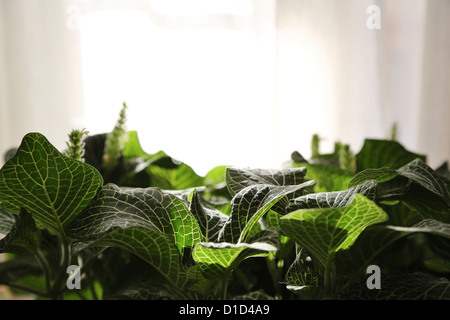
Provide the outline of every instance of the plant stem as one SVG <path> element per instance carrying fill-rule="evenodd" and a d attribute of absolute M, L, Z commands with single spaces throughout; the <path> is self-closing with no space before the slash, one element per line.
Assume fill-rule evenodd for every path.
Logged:
<path fill-rule="evenodd" d="M 327 291 L 327 292 L 331 294 L 334 293 L 335 281 L 335 270 L 334 255 L 330 255 L 327 262 L 324 273 L 324 284 Z"/>
<path fill-rule="evenodd" d="M 224 276 L 222 280 L 222 285 L 221 290 L 222 290 L 221 294 L 221 298 L 222 300 L 226 300 L 227 298 L 227 294 L 228 282 L 231 275 L 231 271 L 227 271 Z"/>
<path fill-rule="evenodd" d="M 99 300 L 99 298 L 95 289 L 95 285 L 94 282 L 88 272 L 86 275 L 87 280 L 89 283 L 89 287 L 92 294 L 94 300 Z"/>
<path fill-rule="evenodd" d="M 44 275 L 45 283 L 45 291 L 48 295 L 51 289 L 50 276 L 50 268 L 47 260 L 40 249 L 38 249 L 35 253 L 35 257 L 43 271 Z"/>
<path fill-rule="evenodd" d="M 61 255 L 60 270 L 58 275 L 54 282 L 50 293 L 50 297 L 54 300 L 60 299 L 62 293 L 64 290 L 63 286 L 67 268 L 69 264 L 70 260 L 70 249 L 69 242 L 63 237 L 61 237 L 60 240 Z"/>
<path fill-rule="evenodd" d="M 280 285 L 282 273 L 282 264 L 280 267 L 279 263 L 283 264 L 284 262 L 283 260 L 279 260 L 277 261 L 275 257 L 271 258 L 267 256 L 266 260 L 269 271 L 272 277 L 275 293 L 275 299 L 277 300 L 281 300 L 281 287 Z"/>

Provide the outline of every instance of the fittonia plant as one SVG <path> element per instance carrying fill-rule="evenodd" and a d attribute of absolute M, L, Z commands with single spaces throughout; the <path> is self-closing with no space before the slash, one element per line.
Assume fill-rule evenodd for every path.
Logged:
<path fill-rule="evenodd" d="M 60 152 L 40 133 L 27 133 L 14 155 L 0 169 L 0 233 L 5 235 L 0 241 L 0 250 L 7 258 L 0 266 L 0 283 L 18 292 L 27 292 L 44 299 L 317 299 L 450 299 L 450 217 L 449 172 L 446 164 L 434 170 L 427 165 L 425 156 L 410 152 L 394 139 L 384 140 L 366 139 L 360 151 L 354 154 L 348 145 L 337 143 L 333 154 L 320 154 L 318 136 L 313 137 L 313 158 L 306 160 L 297 152 L 293 152 L 290 166 L 277 169 L 240 168 L 220 165 L 201 177 L 188 165 L 174 159 L 162 151 L 150 155 L 141 148 L 137 133 L 125 129 L 126 109 L 125 104 L 112 133 L 89 136 L 86 131 L 72 130 L 66 150 Z M 381 289 L 368 286 L 368 268 L 375 264 L 381 271 Z M 67 286 L 69 266 L 80 267 L 80 289 Z"/>

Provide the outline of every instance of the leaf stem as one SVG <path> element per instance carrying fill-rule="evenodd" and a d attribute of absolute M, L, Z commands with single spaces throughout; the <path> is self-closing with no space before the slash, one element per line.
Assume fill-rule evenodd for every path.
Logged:
<path fill-rule="evenodd" d="M 64 289 L 64 280 L 66 273 L 66 271 L 70 261 L 70 246 L 68 240 L 61 236 L 60 241 L 61 255 L 60 270 L 58 275 L 54 282 L 50 293 L 50 297 L 54 300 L 60 299 Z"/>
<path fill-rule="evenodd" d="M 330 254 L 324 272 L 324 285 L 326 289 L 329 294 L 333 294 L 334 293 L 335 285 L 335 272 L 336 268 L 335 267 L 334 254 Z"/>
<path fill-rule="evenodd" d="M 50 267 L 47 260 L 40 249 L 38 249 L 35 253 L 35 257 L 37 261 L 42 269 L 44 274 L 45 284 L 45 291 L 47 295 L 49 294 L 51 289 L 50 274 Z"/>
<path fill-rule="evenodd" d="M 89 284 L 89 287 L 92 294 L 94 300 L 99 300 L 99 298 L 95 289 L 95 284 L 92 278 L 89 273 L 86 274 L 86 278 Z"/>
<path fill-rule="evenodd" d="M 269 271 L 272 277 L 274 289 L 275 291 L 275 298 L 276 300 L 280 300 L 282 298 L 281 293 L 281 286 L 280 286 L 282 274 L 282 265 L 284 262 L 284 260 L 279 260 L 275 258 L 277 257 L 267 257 L 266 260 Z"/>
<path fill-rule="evenodd" d="M 222 279 L 222 284 L 221 291 L 222 289 L 221 295 L 221 299 L 223 300 L 227 300 L 227 294 L 228 282 L 231 275 L 231 270 L 230 270 L 225 273 L 223 278 Z"/>

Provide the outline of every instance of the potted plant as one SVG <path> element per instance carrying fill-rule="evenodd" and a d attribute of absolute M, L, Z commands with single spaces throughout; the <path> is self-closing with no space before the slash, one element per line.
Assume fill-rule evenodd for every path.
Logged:
<path fill-rule="evenodd" d="M 125 129 L 127 105 L 124 105 L 114 129 L 109 133 L 90 136 L 85 130 L 70 132 L 66 151 L 59 151 L 41 133 L 28 133 L 0 170 L 0 233 L 5 235 L 0 241 L 0 250 L 7 258 L 0 266 L 0 283 L 16 292 L 26 292 L 39 299 L 170 299 L 205 300 L 233 299 L 278 300 L 307 299 L 449 299 L 450 251 L 450 216 L 449 171 L 446 164 L 434 169 L 428 166 L 425 156 L 408 151 L 393 138 L 386 140 L 366 139 L 362 148 L 355 154 L 348 145 L 337 143 L 333 154 L 320 154 L 318 136 L 313 137 L 311 159 L 306 160 L 299 152 L 293 152 L 289 164 L 278 169 L 241 168 L 219 165 L 203 176 L 197 175 L 190 166 L 174 159 L 162 151 L 152 154 L 146 153 L 140 145 L 137 132 Z"/>

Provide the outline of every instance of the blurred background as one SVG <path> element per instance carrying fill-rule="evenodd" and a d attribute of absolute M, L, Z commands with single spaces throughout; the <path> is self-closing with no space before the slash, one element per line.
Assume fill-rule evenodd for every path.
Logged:
<path fill-rule="evenodd" d="M 311 137 L 317 132 L 322 138 L 321 151 L 331 151 L 336 140 L 350 145 L 353 151 L 358 152 L 365 138 L 387 138 L 393 124 L 398 123 L 398 141 L 411 151 L 427 154 L 429 164 L 434 168 L 450 158 L 450 0 L 141 0 L 0 0 L 0 153 L 19 145 L 23 136 L 32 131 L 42 132 L 58 149 L 63 150 L 68 133 L 73 129 L 86 129 L 92 134 L 108 132 L 113 128 L 123 102 L 128 104 L 128 130 L 137 130 L 144 150 L 151 154 L 161 150 L 193 167 L 201 175 L 219 164 L 255 167 L 280 167 L 295 149 L 309 158 Z"/>

